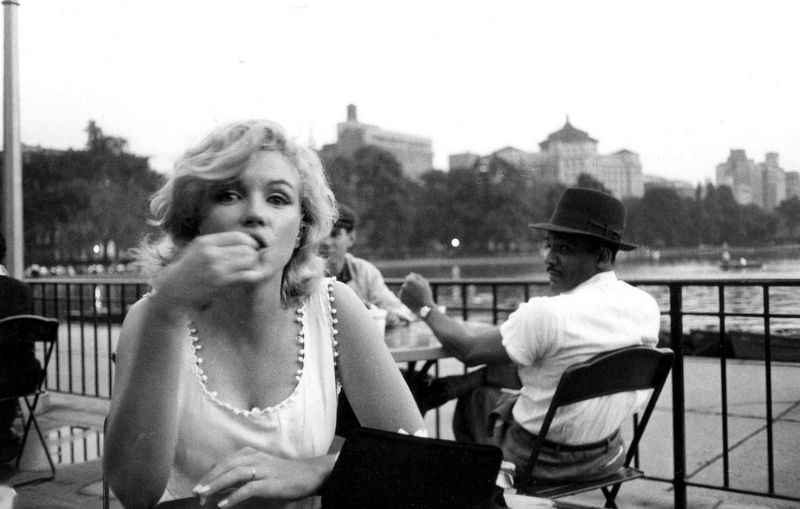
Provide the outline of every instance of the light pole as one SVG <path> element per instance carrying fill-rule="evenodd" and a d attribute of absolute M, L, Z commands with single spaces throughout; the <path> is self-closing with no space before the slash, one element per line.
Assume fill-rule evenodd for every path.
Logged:
<path fill-rule="evenodd" d="M 3 150 L 4 154 L 3 177 L 3 230 L 7 244 L 6 266 L 11 276 L 20 279 L 23 274 L 23 211 L 19 98 L 17 30 L 17 16 L 18 0 L 3 0 L 4 12 L 4 118 L 3 122 L 4 134 Z"/>

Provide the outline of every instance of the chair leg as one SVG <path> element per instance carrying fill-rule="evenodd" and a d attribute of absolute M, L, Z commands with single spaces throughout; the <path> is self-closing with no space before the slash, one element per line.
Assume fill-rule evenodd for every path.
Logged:
<path fill-rule="evenodd" d="M 16 462 L 16 469 L 19 470 L 19 466 L 30 429 L 32 424 L 39 439 L 39 441 L 43 449 L 50 468 L 50 476 L 39 477 L 15 484 L 15 486 L 22 486 L 36 482 L 52 480 L 56 475 L 54 462 L 53 461 L 46 441 L 39 425 L 35 417 L 35 408 L 40 394 L 35 394 L 32 404 L 27 397 L 22 398 L 25 402 L 28 412 L 28 417 L 25 423 L 23 435 L 21 440 L 20 447 Z"/>
<path fill-rule="evenodd" d="M 107 483 L 103 474 L 102 485 L 102 509 L 109 509 L 110 505 L 110 495 L 108 483 Z"/>
<path fill-rule="evenodd" d="M 110 505 L 110 488 L 108 484 L 107 480 L 105 476 L 105 469 L 101 467 L 102 495 L 102 509 L 109 509 Z M 107 430 L 107 417 L 103 423 L 103 436 L 105 437 Z"/>
<path fill-rule="evenodd" d="M 616 504 L 615 499 L 621 485 L 622 484 L 615 484 L 611 488 L 603 487 L 601 489 L 603 493 L 606 501 L 604 508 L 617 509 L 618 507 Z"/>

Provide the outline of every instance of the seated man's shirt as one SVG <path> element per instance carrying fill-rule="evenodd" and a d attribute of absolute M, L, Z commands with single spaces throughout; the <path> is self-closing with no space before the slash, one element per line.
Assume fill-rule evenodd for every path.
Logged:
<path fill-rule="evenodd" d="M 416 317 L 387 286 L 381 273 L 375 265 L 368 261 L 347 253 L 344 266 L 337 279 L 351 287 L 363 301 L 390 312 L 392 312 L 409 321 L 413 321 Z"/>
<path fill-rule="evenodd" d="M 613 271 L 599 273 L 570 291 L 551 297 L 535 297 L 524 303 L 500 326 L 503 343 L 510 357 L 519 367 L 519 375 L 523 386 L 513 410 L 514 419 L 532 434 L 537 434 L 561 376 L 568 366 L 584 361 L 602 352 L 633 345 L 656 346 L 660 324 L 660 314 L 657 303 L 649 294 L 618 279 Z M 640 407 L 649 391 L 640 391 L 603 397 L 563 407 L 558 411 L 551 425 L 547 438 L 551 441 L 568 444 L 580 444 L 593 442 L 606 438 L 619 428 L 623 421 Z"/>

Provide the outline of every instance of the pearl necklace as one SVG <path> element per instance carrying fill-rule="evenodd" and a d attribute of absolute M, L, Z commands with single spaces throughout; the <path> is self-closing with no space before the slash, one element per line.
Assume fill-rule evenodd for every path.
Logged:
<path fill-rule="evenodd" d="M 197 329 L 190 320 L 188 327 L 191 339 L 194 359 L 193 370 L 203 391 L 211 401 L 235 414 L 248 417 L 259 416 L 279 410 L 289 404 L 296 396 L 303 373 L 305 361 L 305 303 L 295 310 L 295 322 L 299 323 L 299 328 L 296 340 L 298 345 L 298 362 L 299 366 L 295 373 L 295 387 L 289 396 L 275 405 L 262 408 L 255 406 L 248 410 L 235 407 L 229 403 L 222 400 L 218 397 L 218 392 L 209 390 L 207 385 L 208 377 L 202 367 L 204 360 L 199 354 L 203 347 L 200 341 Z"/>

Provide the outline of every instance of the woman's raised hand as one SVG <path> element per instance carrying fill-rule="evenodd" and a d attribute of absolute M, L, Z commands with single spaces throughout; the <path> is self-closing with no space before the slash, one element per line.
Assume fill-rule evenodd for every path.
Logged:
<path fill-rule="evenodd" d="M 215 465 L 199 482 L 192 491 L 197 495 L 204 498 L 213 496 L 221 491 L 233 489 L 228 496 L 218 503 L 219 508 L 230 507 L 249 499 L 256 498 L 291 500 L 311 496 L 317 493 L 333 467 L 335 456 L 331 455 L 305 459 L 285 459 L 252 448 L 246 447 Z"/>
<path fill-rule="evenodd" d="M 153 282 L 153 286 L 161 296 L 187 308 L 197 308 L 206 305 L 216 291 L 229 285 L 240 283 L 257 282 L 265 277 L 265 271 L 258 266 L 260 243 L 247 233 L 235 231 L 198 236 L 187 245 L 177 259 L 165 268 Z"/>

